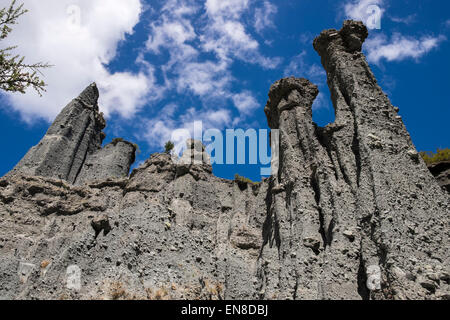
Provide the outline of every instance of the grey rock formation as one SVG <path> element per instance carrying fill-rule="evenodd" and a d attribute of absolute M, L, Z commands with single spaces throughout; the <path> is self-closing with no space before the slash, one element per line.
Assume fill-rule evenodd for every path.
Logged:
<path fill-rule="evenodd" d="M 135 159 L 136 146 L 129 142 L 121 140 L 117 140 L 90 154 L 88 154 L 81 170 L 75 181 L 76 184 L 82 184 L 94 181 L 103 181 L 109 178 L 123 178 L 128 176 L 131 165 L 134 163 Z"/>
<path fill-rule="evenodd" d="M 131 165 L 134 161 L 136 148 L 132 144 L 125 142 L 109 145 L 101 149 L 102 142 L 105 136 L 102 131 L 106 125 L 103 115 L 99 111 L 98 102 L 99 94 L 96 84 L 94 83 L 89 86 L 75 99 L 66 106 L 57 117 L 39 144 L 32 148 L 8 175 L 24 174 L 30 176 L 41 176 L 61 179 L 71 183 L 82 183 L 88 180 L 102 180 L 110 178 L 127 176 Z"/>
<path fill-rule="evenodd" d="M 428 166 L 428 168 L 433 175 L 437 180 L 440 186 L 445 189 L 449 194 L 450 192 L 450 161 L 440 161 L 442 162 L 435 163 Z"/>
<path fill-rule="evenodd" d="M 33 176 L 43 176 L 57 178 L 65 180 L 71 183 L 75 182 L 76 178 L 82 167 L 88 153 L 92 153 L 101 147 L 103 138 L 102 131 L 105 126 L 105 122 L 102 116 L 98 111 L 97 101 L 99 96 L 98 90 L 95 84 L 92 84 L 83 91 L 78 98 L 74 99 L 63 109 L 38 145 L 30 149 L 29 151 L 13 170 L 9 174 L 14 174 L 18 173 Z"/>
<path fill-rule="evenodd" d="M 439 187 L 419 156 L 401 119 L 379 86 L 363 55 L 360 51 L 361 45 L 367 36 L 367 29 L 361 22 L 345 21 L 342 30 L 325 30 L 314 42 L 314 47 L 322 58 L 322 63 L 327 72 L 328 83 L 336 113 L 336 122 L 320 131 L 320 139 L 327 152 L 326 161 L 333 165 L 318 168 L 335 168 L 326 174 L 316 170 L 317 184 L 316 195 L 324 223 L 323 228 L 326 240 L 332 245 L 327 248 L 333 252 L 333 240 L 341 238 L 339 233 L 349 229 L 355 233 L 354 245 L 359 245 L 359 271 L 358 275 L 359 293 L 362 297 L 383 298 L 417 299 L 428 293 L 437 297 L 448 296 L 448 281 L 434 282 L 433 286 L 425 285 L 421 279 L 426 278 L 428 272 L 436 273 L 449 268 L 449 249 L 448 228 L 449 198 Z M 380 268 L 381 284 L 378 290 L 369 290 L 363 285 L 370 276 L 368 268 Z M 342 188 L 336 188 L 335 183 L 340 183 Z M 426 265 L 429 271 L 423 271 Z M 334 192 L 340 193 L 336 198 Z M 329 257 L 335 257 L 332 252 Z"/>
<path fill-rule="evenodd" d="M 134 299 L 233 299 L 258 297 L 256 266 L 262 239 L 261 232 L 265 217 L 265 200 L 268 184 L 250 185 L 244 191 L 234 182 L 214 177 L 205 165 L 193 165 L 183 174 L 178 173 L 178 166 L 168 154 L 155 154 L 127 178 L 74 186 L 50 178 L 19 176 L 0 180 L 0 271 L 2 275 L 0 283 L 0 299 L 41 299 Z M 81 270 L 81 285 L 79 289 L 68 286 L 67 269 L 76 266 Z M 17 276 L 22 268 L 26 274 Z"/>
<path fill-rule="evenodd" d="M 100 150 L 102 121 L 96 119 L 96 108 L 88 108 L 77 100 L 68 106 L 48 132 L 57 132 L 57 139 L 47 134 L 40 145 L 32 149 L 12 173 L 0 180 L 0 299 L 393 299 L 449 299 L 449 197 L 439 186 L 416 151 L 398 113 L 378 85 L 360 49 L 368 32 L 361 23 L 346 21 L 342 30 L 325 30 L 313 43 L 322 58 L 336 111 L 336 121 L 322 129 L 313 123 L 311 107 L 318 92 L 317 87 L 305 79 L 289 78 L 278 81 L 271 87 L 265 111 L 270 128 L 280 130 L 280 167 L 277 175 L 258 183 L 225 180 L 214 176 L 203 145 L 195 140 L 188 141 L 188 148 L 180 160 L 165 153 L 155 154 L 127 177 L 128 168 L 134 159 L 134 146 L 121 140 Z M 68 122 L 80 141 L 89 141 L 76 147 L 71 136 L 55 124 Z M 97 92 L 90 86 L 80 99 L 96 105 Z M 48 152 L 58 149 L 62 154 Z M 52 155 L 58 160 L 53 166 Z"/>

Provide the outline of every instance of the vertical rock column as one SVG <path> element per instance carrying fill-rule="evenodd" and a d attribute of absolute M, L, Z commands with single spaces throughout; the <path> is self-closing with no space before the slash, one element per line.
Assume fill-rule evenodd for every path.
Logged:
<path fill-rule="evenodd" d="M 25 156 L 9 174 L 22 174 L 34 176 L 42 176 L 63 179 L 70 183 L 74 183 L 82 167 L 88 153 L 91 153 L 101 148 L 102 141 L 104 137 L 102 131 L 105 126 L 105 122 L 102 115 L 99 111 L 97 102 L 99 97 L 99 93 L 95 84 L 90 84 L 79 96 L 68 104 L 57 117 L 39 144 L 29 150 Z"/>
<path fill-rule="evenodd" d="M 110 178 L 122 178 L 127 177 L 131 166 L 134 163 L 135 159 L 136 146 L 129 142 L 121 140 L 116 140 L 102 148 L 87 156 L 82 168 L 75 182 L 77 184 L 81 184 L 96 181 L 104 181 Z"/>
<path fill-rule="evenodd" d="M 321 57 L 323 65 L 327 71 L 328 83 L 336 113 L 336 122 L 323 130 L 323 140 L 336 170 L 336 176 L 345 180 L 355 198 L 356 210 L 348 213 L 357 217 L 360 238 L 355 239 L 361 243 L 360 254 L 359 290 L 362 298 L 405 298 L 414 299 L 426 297 L 443 298 L 448 290 L 448 280 L 442 280 L 439 275 L 449 264 L 448 236 L 444 229 L 448 227 L 449 199 L 439 187 L 417 152 L 399 115 L 379 86 L 361 50 L 364 41 L 369 33 L 361 22 L 345 21 L 342 29 L 338 31 L 333 29 L 324 31 L 314 40 L 314 47 Z"/>
<path fill-rule="evenodd" d="M 280 167 L 278 176 L 272 178 L 270 190 L 267 199 L 267 220 L 263 231 L 265 242 L 261 253 L 259 273 L 263 298 L 301 299 L 360 299 L 358 291 L 359 248 L 351 231 L 356 232 L 357 222 L 354 216 L 354 199 L 349 186 L 338 176 L 324 138 L 325 130 L 316 126 L 312 120 L 312 104 L 318 93 L 317 87 L 305 79 L 287 78 L 276 82 L 271 88 L 267 105 L 265 110 L 270 128 L 280 130 Z"/>

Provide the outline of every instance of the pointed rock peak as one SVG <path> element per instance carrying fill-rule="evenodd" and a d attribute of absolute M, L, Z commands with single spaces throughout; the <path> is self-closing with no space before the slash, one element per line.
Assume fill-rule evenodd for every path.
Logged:
<path fill-rule="evenodd" d="M 328 47 L 332 43 L 336 43 L 337 47 L 340 47 L 349 52 L 357 52 L 361 51 L 364 42 L 368 36 L 368 30 L 366 26 L 361 21 L 345 20 L 342 29 L 338 31 L 334 29 L 325 30 L 315 39 L 313 44 L 316 51 L 322 56 L 324 52 Z"/>
<path fill-rule="evenodd" d="M 99 96 L 99 91 L 95 82 L 94 82 L 88 86 L 79 96 L 78 99 L 82 100 L 85 104 L 93 106 L 97 106 L 97 104 Z"/>

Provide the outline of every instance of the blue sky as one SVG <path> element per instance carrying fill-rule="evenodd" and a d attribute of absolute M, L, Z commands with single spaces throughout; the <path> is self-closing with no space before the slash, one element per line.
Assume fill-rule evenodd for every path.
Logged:
<path fill-rule="evenodd" d="M 290 1 L 248 0 L 157 1 L 153 0 L 80 0 L 42 1 L 24 0 L 25 6 L 31 11 L 22 18 L 11 36 L 0 45 L 18 44 L 17 53 L 23 54 L 31 61 L 47 61 L 56 66 L 43 72 L 49 88 L 42 98 L 30 90 L 26 95 L 0 93 L 0 134 L 3 153 L 0 165 L 0 176 L 8 172 L 45 133 L 51 121 L 64 106 L 92 81 L 98 82 L 101 93 L 100 108 L 107 115 L 106 143 L 119 136 L 138 144 L 140 148 L 136 166 L 154 153 L 161 150 L 173 130 L 184 128 L 191 130 L 195 121 L 203 121 L 203 128 L 241 128 L 268 129 L 263 110 L 271 83 L 285 76 L 306 77 L 318 85 L 321 92 L 314 106 L 314 121 L 323 126 L 335 119 L 320 58 L 312 48 L 312 40 L 324 29 L 340 28 L 345 17 L 371 22 L 367 7 L 374 4 L 380 9 L 381 29 L 372 29 L 363 49 L 380 84 L 400 112 L 418 150 L 433 150 L 449 146 L 448 121 L 450 117 L 449 79 L 450 65 L 450 2 L 433 0 L 361 0 L 357 1 L 305 0 Z M 214 165 L 214 174 L 230 179 L 237 173 L 260 181 L 260 165 Z M 5 7 L 10 1 L 0 0 L 0 5 Z"/>

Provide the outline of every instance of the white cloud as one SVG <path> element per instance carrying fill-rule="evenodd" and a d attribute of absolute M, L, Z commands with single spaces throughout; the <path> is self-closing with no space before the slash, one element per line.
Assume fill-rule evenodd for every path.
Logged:
<path fill-rule="evenodd" d="M 312 106 L 312 110 L 327 109 L 329 108 L 329 105 L 328 100 L 323 92 L 319 92 L 319 93 L 314 102 Z"/>
<path fill-rule="evenodd" d="M 378 63 L 383 59 L 390 61 L 399 61 L 407 59 L 418 59 L 420 58 L 432 50 L 438 47 L 439 43 L 447 39 L 442 35 L 437 37 L 429 36 L 425 36 L 418 39 L 401 35 L 400 33 L 395 33 L 389 41 L 385 35 L 378 35 L 367 40 L 365 45 L 365 49 L 367 52 L 367 57 L 369 62 Z"/>
<path fill-rule="evenodd" d="M 252 111 L 260 106 L 258 102 L 251 92 L 246 90 L 238 94 L 233 95 L 232 99 L 233 99 L 234 104 L 239 111 L 244 114 L 250 114 Z"/>
<path fill-rule="evenodd" d="M 249 4 L 249 0 L 207 0 L 205 4 L 206 9 L 209 15 L 215 17 L 223 19 L 238 19 L 247 8 Z"/>
<path fill-rule="evenodd" d="M 147 93 L 150 87 L 154 86 L 154 82 L 153 78 L 142 73 L 135 75 L 128 72 L 119 72 L 112 74 L 107 74 L 100 78 L 97 82 L 98 87 L 101 89 L 100 103 L 102 110 L 108 114 L 116 112 L 125 118 L 131 118 L 134 114 L 138 106 L 142 106 L 147 101 L 145 93 Z"/>
<path fill-rule="evenodd" d="M 179 67 L 178 74 L 179 75 L 176 80 L 178 91 L 189 90 L 201 97 L 206 95 L 210 96 L 224 96 L 228 95 L 226 87 L 230 84 L 231 80 L 227 67 L 224 63 L 216 64 L 210 61 L 198 62 L 187 63 Z"/>
<path fill-rule="evenodd" d="M 385 4 L 385 0 L 353 0 L 344 4 L 344 11 L 347 18 L 364 22 L 369 28 L 373 28 L 377 23 L 373 19 L 381 19 L 383 14 L 385 10 L 382 6 Z"/>
<path fill-rule="evenodd" d="M 165 142 L 170 141 L 172 133 L 175 129 L 174 123 L 168 120 L 152 119 L 147 119 L 144 125 L 140 132 L 144 134 L 135 137 L 140 140 L 144 138 L 150 147 L 163 147 Z"/>
<path fill-rule="evenodd" d="M 147 53 L 164 61 L 160 66 L 165 82 L 165 89 L 169 92 L 175 91 L 177 94 L 187 96 L 192 95 L 200 98 L 201 104 L 195 108 L 186 106 L 183 113 L 167 115 L 165 111 L 160 113 L 155 119 L 147 120 L 144 131 L 150 145 L 155 144 L 162 145 L 170 136 L 171 132 L 180 129 L 187 129 L 192 132 L 193 124 L 202 121 L 204 129 L 211 128 L 223 128 L 228 124 L 233 124 L 246 118 L 250 112 L 259 106 L 252 92 L 243 88 L 238 92 L 234 92 L 233 85 L 236 80 L 233 74 L 232 66 L 238 60 L 264 68 L 275 68 L 280 62 L 279 58 L 265 57 L 260 50 L 260 44 L 248 30 L 254 25 L 252 20 L 249 26 L 246 18 L 255 16 L 251 6 L 252 0 L 198 0 L 194 1 L 180 0 L 170 0 L 164 4 L 162 9 L 154 14 L 155 18 L 150 25 L 150 32 L 146 45 Z M 270 13 L 276 8 L 267 1 L 263 8 Z M 236 116 L 234 110 L 224 108 L 234 105 L 241 117 Z M 259 21 L 258 26 L 262 28 L 270 25 Z M 150 61 L 154 58 L 148 57 Z"/>
<path fill-rule="evenodd" d="M 273 17 L 277 12 L 277 7 L 269 2 L 270 1 L 264 1 L 263 6 L 264 7 L 258 8 L 255 11 L 255 20 L 254 25 L 255 29 L 258 33 L 262 33 L 265 29 L 274 27 Z"/>
<path fill-rule="evenodd" d="M 225 109 L 221 109 L 207 114 L 207 118 L 211 124 L 222 126 L 229 123 L 231 120 L 230 111 Z"/>
<path fill-rule="evenodd" d="M 31 90 L 24 95 L 10 93 L 8 97 L 14 109 L 20 111 L 25 120 L 31 121 L 38 116 L 50 120 L 73 98 L 77 96 L 90 82 L 97 81 L 101 94 L 101 109 L 107 114 L 117 111 L 123 116 L 131 116 L 140 106 L 150 88 L 154 85 L 149 69 L 135 74 L 127 72 L 111 74 L 104 66 L 115 57 L 118 43 L 125 38 L 125 34 L 133 33 L 133 27 L 138 23 L 142 8 L 140 0 L 93 0 L 42 0 L 38 1 L 26 1 L 25 6 L 29 11 L 14 28 L 13 32 L 2 45 L 19 45 L 15 52 L 25 56 L 29 62 L 44 61 L 55 66 L 44 71 L 44 79 L 48 84 L 47 91 L 41 99 Z M 10 0 L 0 0 L 0 6 L 3 7 L 9 4 Z"/>
<path fill-rule="evenodd" d="M 286 67 L 284 71 L 284 77 L 294 76 L 297 77 L 303 77 L 309 80 L 320 88 L 320 91 L 322 91 L 327 84 L 326 79 L 326 73 L 323 68 L 323 67 L 314 63 L 309 63 L 307 60 L 307 51 L 304 51 L 290 59 L 290 63 Z M 311 109 L 316 110 L 329 107 L 328 101 L 325 96 L 322 92 L 320 92 L 316 98 Z"/>
<path fill-rule="evenodd" d="M 166 141 L 171 140 L 177 143 L 184 143 L 188 137 L 183 136 L 176 138 L 172 135 L 179 130 L 185 130 L 189 132 L 191 137 L 198 139 L 201 137 L 195 135 L 204 134 L 195 130 L 205 130 L 211 128 L 223 129 L 225 125 L 231 124 L 231 114 L 229 110 L 221 109 L 210 112 L 206 110 L 198 110 L 194 108 L 188 108 L 185 113 L 179 116 L 177 120 L 173 119 L 163 113 L 159 119 L 145 119 L 142 123 L 142 127 L 143 137 L 151 147 L 163 147 Z M 140 136 L 136 138 L 142 139 L 142 137 Z"/>
<path fill-rule="evenodd" d="M 259 51 L 259 43 L 247 32 L 246 28 L 242 22 L 242 16 L 245 11 L 249 9 L 249 0 L 231 0 L 227 1 L 217 0 L 207 0 L 205 6 L 208 19 L 208 23 L 205 29 L 205 33 L 200 37 L 204 51 L 214 52 L 220 60 L 226 61 L 231 64 L 234 58 L 253 64 L 257 64 L 264 68 L 271 69 L 276 68 L 280 61 L 279 58 L 268 58 L 263 56 Z"/>
<path fill-rule="evenodd" d="M 353 0 L 355 1 L 347 2 L 344 6 L 344 8 L 346 16 L 352 19 L 364 21 L 367 17 L 369 13 L 367 12 L 369 7 L 370 6 L 375 5 L 380 7 L 384 4 L 384 0 Z"/>
<path fill-rule="evenodd" d="M 285 77 L 293 76 L 298 77 L 304 77 L 313 82 L 324 83 L 326 79 L 326 74 L 323 68 L 316 64 L 310 64 L 305 61 L 307 55 L 306 51 L 302 51 L 301 53 L 296 56 L 290 59 L 289 65 L 285 68 L 284 73 Z"/>
<path fill-rule="evenodd" d="M 393 22 L 406 24 L 409 25 L 415 22 L 417 17 L 417 14 L 413 14 L 405 17 L 397 17 L 395 16 L 389 18 L 393 21 Z"/>

